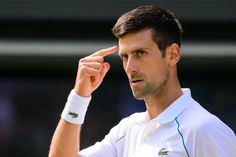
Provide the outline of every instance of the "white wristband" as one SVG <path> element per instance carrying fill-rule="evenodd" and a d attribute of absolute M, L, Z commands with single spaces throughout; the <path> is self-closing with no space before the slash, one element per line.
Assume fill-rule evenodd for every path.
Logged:
<path fill-rule="evenodd" d="M 74 90 L 72 90 L 69 95 L 67 99 L 67 101 L 64 109 L 60 117 L 68 122 L 75 124 L 83 124 L 87 109 L 88 106 L 91 99 L 91 96 L 87 97 L 82 97 L 77 94 L 76 94 Z"/>

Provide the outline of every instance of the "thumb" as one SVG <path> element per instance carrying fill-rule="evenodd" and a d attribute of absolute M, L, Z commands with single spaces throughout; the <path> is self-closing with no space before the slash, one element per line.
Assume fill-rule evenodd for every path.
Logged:
<path fill-rule="evenodd" d="M 110 64 L 106 62 L 105 63 L 104 61 L 103 66 L 101 73 L 101 76 L 103 79 L 110 68 Z"/>
<path fill-rule="evenodd" d="M 104 61 L 102 69 L 99 76 L 97 76 L 94 80 L 93 84 L 94 90 L 98 88 L 99 84 L 100 85 L 104 78 L 110 67 L 109 63 L 105 62 Z"/>

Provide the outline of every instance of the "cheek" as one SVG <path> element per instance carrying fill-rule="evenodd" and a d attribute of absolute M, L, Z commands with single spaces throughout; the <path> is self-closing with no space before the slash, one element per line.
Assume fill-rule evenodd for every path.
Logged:
<path fill-rule="evenodd" d="M 168 74 L 168 69 L 165 62 L 162 62 L 162 63 L 150 65 L 147 67 L 148 72 L 150 76 L 148 77 L 153 77 L 155 79 L 159 80 L 163 78 L 163 76 L 164 78 L 167 72 Z"/>
<path fill-rule="evenodd" d="M 123 60 L 122 62 L 123 68 L 126 73 L 126 64 Z"/>

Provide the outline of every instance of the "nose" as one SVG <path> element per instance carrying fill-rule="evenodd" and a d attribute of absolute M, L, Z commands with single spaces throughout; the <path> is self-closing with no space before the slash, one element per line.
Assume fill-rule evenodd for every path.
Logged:
<path fill-rule="evenodd" d="M 138 64 L 136 60 L 133 58 L 129 57 L 127 61 L 128 62 L 124 62 L 124 68 L 127 74 L 132 74 L 138 71 L 138 65 L 136 64 Z"/>

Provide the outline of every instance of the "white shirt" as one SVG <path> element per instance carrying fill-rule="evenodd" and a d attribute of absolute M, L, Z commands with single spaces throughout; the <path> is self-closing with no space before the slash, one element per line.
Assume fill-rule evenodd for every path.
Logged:
<path fill-rule="evenodd" d="M 136 113 L 124 119 L 117 125 L 111 129 L 109 133 L 102 141 L 79 152 L 80 157 L 236 157 L 236 137 L 233 131 L 220 120 L 200 106 L 196 101 L 192 99 L 190 89 L 183 89 L 184 94 L 180 97 L 158 116 L 151 120 L 147 120 L 147 112 L 140 113 Z"/>

